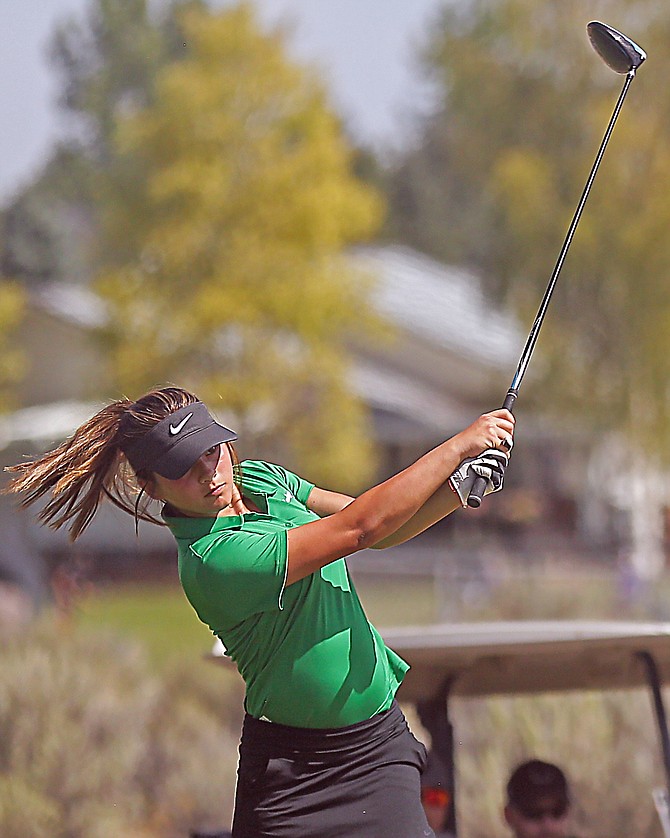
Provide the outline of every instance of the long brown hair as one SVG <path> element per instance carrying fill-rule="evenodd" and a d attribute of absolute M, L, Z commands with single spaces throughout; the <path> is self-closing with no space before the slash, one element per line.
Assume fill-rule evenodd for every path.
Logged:
<path fill-rule="evenodd" d="M 151 473 L 135 473 L 121 451 L 122 445 L 145 434 L 162 419 L 180 408 L 199 401 L 195 395 L 179 387 L 153 389 L 136 401 L 122 399 L 109 404 L 99 411 L 56 448 L 36 458 L 4 469 L 16 475 L 2 492 L 22 494 L 21 506 L 28 507 L 48 494 L 52 495 L 37 517 L 52 528 L 58 529 L 67 524 L 71 541 L 76 540 L 90 523 L 104 497 L 136 519 L 162 525 L 162 520 L 147 510 L 151 500 L 146 494 L 144 506 L 140 506 L 144 483 L 151 479 Z M 233 446 L 228 443 L 236 473 L 240 468 Z"/>

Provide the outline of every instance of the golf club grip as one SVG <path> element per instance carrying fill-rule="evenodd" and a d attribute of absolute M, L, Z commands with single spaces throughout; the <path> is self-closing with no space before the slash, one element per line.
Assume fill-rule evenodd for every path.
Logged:
<path fill-rule="evenodd" d="M 479 508 L 482 502 L 487 485 L 487 480 L 479 475 L 475 480 L 467 500 L 467 503 L 470 508 Z M 507 394 L 503 404 L 502 408 L 513 412 L 513 408 L 518 395 L 518 390 L 510 389 Z"/>

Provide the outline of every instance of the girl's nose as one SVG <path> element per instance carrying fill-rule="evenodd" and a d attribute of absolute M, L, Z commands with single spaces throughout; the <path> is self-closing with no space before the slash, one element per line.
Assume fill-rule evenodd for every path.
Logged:
<path fill-rule="evenodd" d="M 196 466 L 199 482 L 204 483 L 209 482 L 214 472 L 214 468 L 203 454 L 196 462 Z"/>

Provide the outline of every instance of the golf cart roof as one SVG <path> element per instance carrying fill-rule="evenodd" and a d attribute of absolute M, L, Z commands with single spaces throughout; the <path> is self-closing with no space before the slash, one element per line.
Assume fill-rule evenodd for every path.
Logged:
<path fill-rule="evenodd" d="M 436 696 L 448 682 L 450 695 L 477 696 L 538 693 L 550 691 L 620 689 L 647 686 L 648 678 L 640 653 L 649 652 L 654 658 L 662 681 L 670 682 L 670 623 L 654 623 L 607 621 L 542 621 L 462 623 L 387 629 L 381 632 L 385 642 L 409 663 L 410 667 L 398 694 L 399 700 L 420 701 Z"/>

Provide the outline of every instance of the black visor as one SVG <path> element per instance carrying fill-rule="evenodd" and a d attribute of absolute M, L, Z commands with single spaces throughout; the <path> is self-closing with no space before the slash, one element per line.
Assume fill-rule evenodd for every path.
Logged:
<path fill-rule="evenodd" d="M 143 436 L 133 440 L 121 448 L 136 473 L 146 470 L 154 472 L 168 479 L 177 479 L 183 476 L 194 464 L 204 452 L 216 445 L 237 439 L 235 432 L 216 422 L 202 402 L 197 402 L 179 409 L 162 420 Z"/>

